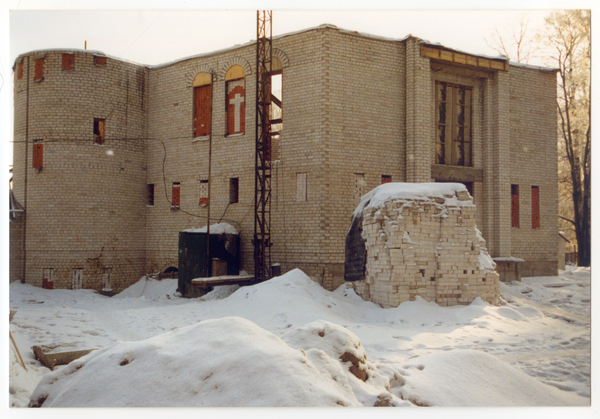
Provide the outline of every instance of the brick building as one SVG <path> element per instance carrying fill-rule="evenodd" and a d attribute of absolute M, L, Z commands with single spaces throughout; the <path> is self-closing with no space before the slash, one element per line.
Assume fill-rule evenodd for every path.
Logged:
<path fill-rule="evenodd" d="M 274 84 L 281 83 L 282 122 L 272 145 L 272 263 L 280 263 L 284 272 L 297 266 L 330 290 L 344 281 L 344 244 L 353 211 L 361 196 L 383 182 L 417 182 L 450 181 L 466 183 L 477 207 L 476 219 L 492 257 L 523 259 L 521 275 L 556 275 L 558 254 L 556 113 L 556 77 L 553 69 L 515 65 L 503 59 L 470 55 L 410 36 L 396 41 L 324 25 L 273 39 Z M 254 146 L 256 47 L 251 43 L 155 66 L 140 65 L 88 50 L 45 50 L 21 54 L 15 63 L 14 199 L 25 210 L 11 222 L 11 278 L 42 286 L 45 277 L 56 288 L 112 288 L 119 291 L 138 280 L 143 274 L 177 266 L 179 231 L 206 224 L 208 173 L 208 138 L 212 138 L 211 215 L 240 229 L 242 269 L 253 272 Z"/>

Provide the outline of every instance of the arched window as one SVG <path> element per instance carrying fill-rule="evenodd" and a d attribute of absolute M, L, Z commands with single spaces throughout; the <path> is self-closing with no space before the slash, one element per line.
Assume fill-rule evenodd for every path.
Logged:
<path fill-rule="evenodd" d="M 193 121 L 193 134 L 195 138 L 198 138 L 210 136 L 211 130 L 211 113 L 212 109 L 211 102 L 211 75 L 205 72 L 203 72 L 196 75 L 192 83 L 194 92 Z"/>
<path fill-rule="evenodd" d="M 243 68 L 239 65 L 233 65 L 227 72 L 225 76 L 226 86 L 226 135 L 239 135 L 245 133 L 245 73 Z"/>

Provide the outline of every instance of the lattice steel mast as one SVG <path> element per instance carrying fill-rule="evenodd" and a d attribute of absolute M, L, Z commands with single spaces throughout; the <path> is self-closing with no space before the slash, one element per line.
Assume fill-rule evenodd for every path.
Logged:
<path fill-rule="evenodd" d="M 255 197 L 254 246 L 254 258 L 255 278 L 259 281 L 269 279 L 270 254 L 271 240 L 270 236 L 271 210 L 271 137 L 270 120 L 272 53 L 272 11 L 257 11 L 256 88 L 256 125 L 255 174 Z"/>

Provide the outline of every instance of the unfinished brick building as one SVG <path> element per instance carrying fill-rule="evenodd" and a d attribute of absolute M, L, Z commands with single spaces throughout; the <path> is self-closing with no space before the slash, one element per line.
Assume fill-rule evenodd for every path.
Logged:
<path fill-rule="evenodd" d="M 272 145 L 271 262 L 281 264 L 282 272 L 298 267 L 330 290 L 344 281 L 344 244 L 353 211 L 361 196 L 383 182 L 461 182 L 467 186 L 477 207 L 476 220 L 493 258 L 523 258 L 522 275 L 551 275 L 557 273 L 558 235 L 557 203 L 556 78 L 552 69 L 514 65 L 503 59 L 469 55 L 411 36 L 396 41 L 324 25 L 273 39 L 274 77 L 281 79 L 282 123 Z M 121 291 L 145 274 L 177 266 L 179 231 L 206 225 L 208 138 L 212 138 L 211 217 L 234 225 L 241 233 L 241 268 L 253 272 L 254 151 L 256 44 L 250 43 L 157 66 L 139 65 L 91 50 L 46 50 L 20 54 L 15 63 L 14 83 L 15 129 L 13 188 L 15 208 L 23 208 L 11 223 L 11 278 L 40 286 L 50 281 L 55 288 L 110 288 Z"/>

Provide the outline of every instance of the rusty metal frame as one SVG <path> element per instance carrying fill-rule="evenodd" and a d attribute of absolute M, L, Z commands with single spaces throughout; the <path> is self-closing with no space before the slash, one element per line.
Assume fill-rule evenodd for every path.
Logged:
<path fill-rule="evenodd" d="M 270 120 L 272 53 L 272 11 L 257 11 L 256 76 L 256 110 L 255 117 L 256 121 L 255 175 L 255 197 L 254 246 L 254 273 L 256 280 L 261 281 L 269 279 L 270 251 L 272 244 L 270 235 L 271 213 L 271 145 Z"/>

